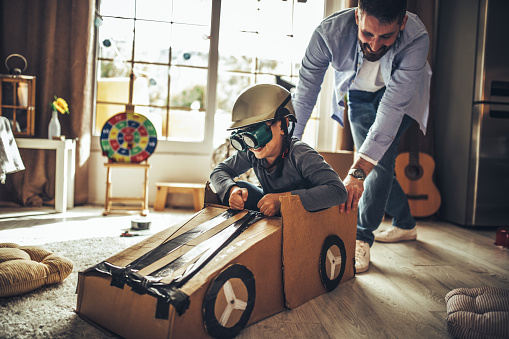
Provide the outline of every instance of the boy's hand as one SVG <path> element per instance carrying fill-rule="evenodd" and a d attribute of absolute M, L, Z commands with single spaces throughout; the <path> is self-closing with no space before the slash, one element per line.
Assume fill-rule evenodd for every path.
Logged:
<path fill-rule="evenodd" d="M 280 213 L 280 209 L 281 205 L 279 199 L 280 196 L 285 194 L 273 193 L 272 194 L 268 194 L 262 197 L 258 203 L 257 206 L 258 207 L 260 212 L 267 216 L 273 216 Z"/>
<path fill-rule="evenodd" d="M 239 210 L 243 210 L 244 208 L 244 204 L 247 200 L 248 196 L 248 190 L 245 188 L 241 188 L 237 186 L 234 186 L 230 189 L 229 204 L 232 209 Z"/>

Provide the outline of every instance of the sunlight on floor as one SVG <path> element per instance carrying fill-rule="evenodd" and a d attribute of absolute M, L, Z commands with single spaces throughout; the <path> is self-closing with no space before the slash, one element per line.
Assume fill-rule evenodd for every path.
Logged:
<path fill-rule="evenodd" d="M 56 213 L 32 216 L 0 219 L 0 242 L 11 242 L 22 245 L 38 245 L 52 242 L 104 237 L 120 236 L 120 234 L 127 230 L 132 234 L 146 236 L 154 234 L 183 220 L 187 219 L 195 213 L 193 210 L 177 209 L 167 209 L 163 212 L 152 212 L 145 219 L 151 222 L 150 229 L 141 231 L 131 230 L 131 220 L 143 218 L 138 214 L 118 213 L 102 216 L 103 208 L 96 206 L 80 206 L 63 213 Z"/>

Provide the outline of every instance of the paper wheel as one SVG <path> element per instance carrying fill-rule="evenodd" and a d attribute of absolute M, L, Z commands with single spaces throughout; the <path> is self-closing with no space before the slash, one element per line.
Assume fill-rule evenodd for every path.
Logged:
<path fill-rule="evenodd" d="M 322 246 L 319 266 L 320 278 L 327 291 L 332 291 L 338 286 L 344 274 L 346 263 L 346 250 L 343 241 L 336 235 L 329 235 L 325 240 Z"/>
<path fill-rule="evenodd" d="M 124 112 L 115 115 L 108 120 L 103 127 L 101 134 L 100 141 L 103 154 L 108 157 L 110 161 L 117 162 L 124 162 L 139 163 L 147 159 L 155 150 L 157 143 L 157 137 L 156 130 L 152 123 L 145 116 L 135 113 L 131 113 Z"/>
<path fill-rule="evenodd" d="M 218 275 L 212 283 L 206 295 L 203 308 L 204 323 L 208 333 L 215 338 L 231 338 L 237 335 L 246 325 L 250 317 L 254 307 L 255 301 L 255 281 L 252 272 L 244 266 L 236 264 L 227 268 Z"/>

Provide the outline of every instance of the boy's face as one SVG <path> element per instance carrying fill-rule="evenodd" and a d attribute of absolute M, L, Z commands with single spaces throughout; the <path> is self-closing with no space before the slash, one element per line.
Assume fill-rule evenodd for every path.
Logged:
<path fill-rule="evenodd" d="M 265 123 L 271 127 L 272 137 L 271 141 L 267 143 L 264 147 L 261 147 L 257 149 L 249 148 L 250 151 L 254 154 L 257 159 L 266 159 L 271 164 L 281 153 L 283 142 L 284 133 L 281 127 L 281 122 L 280 120 L 270 126 L 270 121 Z"/>

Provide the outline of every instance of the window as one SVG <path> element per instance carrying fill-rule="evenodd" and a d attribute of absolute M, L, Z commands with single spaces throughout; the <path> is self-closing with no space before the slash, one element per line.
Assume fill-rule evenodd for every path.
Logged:
<path fill-rule="evenodd" d="M 95 134 L 99 134 L 105 122 L 115 114 L 126 110 L 126 105 L 130 102 L 136 106 L 135 111 L 149 118 L 157 130 L 158 139 L 173 142 L 207 144 L 217 148 L 230 134 L 225 130 L 231 123 L 231 111 L 236 98 L 246 87 L 259 83 L 276 83 L 276 77 L 297 85 L 300 62 L 313 30 L 323 17 L 324 10 L 322 1 L 244 0 L 100 0 L 99 11 L 103 21 L 98 33 L 97 79 Z M 305 136 L 314 138 L 312 131 L 316 129 L 310 120 Z M 218 27 L 218 38 L 212 38 L 211 28 Z M 207 100 L 209 95 L 214 95 L 214 100 Z"/>

